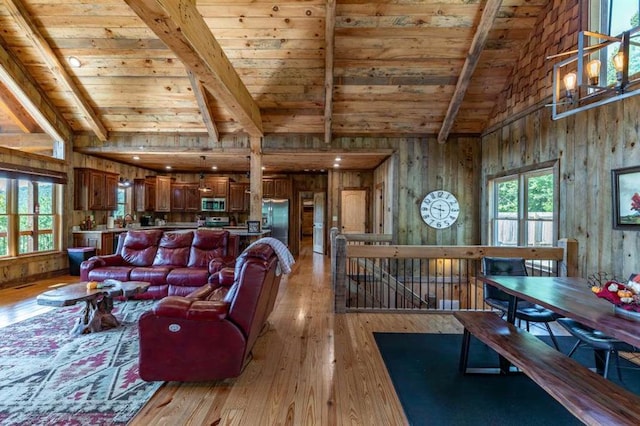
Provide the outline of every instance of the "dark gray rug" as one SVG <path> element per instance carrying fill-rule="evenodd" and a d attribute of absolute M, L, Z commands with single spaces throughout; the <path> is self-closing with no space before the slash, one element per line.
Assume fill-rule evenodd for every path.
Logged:
<path fill-rule="evenodd" d="M 464 375 L 457 372 L 462 335 L 457 334 L 373 333 L 399 398 L 411 425 L 563 425 L 578 425 L 583 424 L 525 375 Z M 472 338 L 469 367 L 498 366 L 498 356 L 485 345 Z M 623 386 L 636 393 L 640 393 L 640 370 L 622 369 Z M 581 348 L 573 357 L 588 367 L 593 367 L 593 351 Z M 559 337 L 559 343 L 564 353 L 568 352 L 576 341 L 571 337 Z M 611 380 L 619 383 L 613 362 L 608 376 Z M 623 366 L 632 367 L 631 363 L 621 360 Z"/>

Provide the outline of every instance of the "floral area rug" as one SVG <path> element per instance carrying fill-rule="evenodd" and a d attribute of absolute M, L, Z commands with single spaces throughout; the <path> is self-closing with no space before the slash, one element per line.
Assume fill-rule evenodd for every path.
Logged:
<path fill-rule="evenodd" d="M 123 425 L 132 419 L 163 383 L 140 380 L 138 372 L 138 357 L 139 349 L 137 321 L 141 314 L 152 306 L 152 301 L 115 302 L 114 313 L 122 325 L 113 329 L 74 337 L 69 332 L 83 307 L 79 304 L 65 308 L 57 308 L 47 313 L 0 329 L 0 425 Z"/>

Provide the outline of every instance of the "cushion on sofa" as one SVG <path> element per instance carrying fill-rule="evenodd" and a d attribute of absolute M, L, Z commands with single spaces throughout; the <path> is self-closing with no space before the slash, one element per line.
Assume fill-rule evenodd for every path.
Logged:
<path fill-rule="evenodd" d="M 175 268 L 167 275 L 167 283 L 171 285 L 184 286 L 201 286 L 207 283 L 209 276 L 207 268 L 185 267 L 187 268 Z"/>
<path fill-rule="evenodd" d="M 98 267 L 88 272 L 88 276 L 85 281 L 89 280 L 94 281 L 103 281 L 107 279 L 113 279 L 121 281 L 130 281 L 130 273 L 133 267 L 129 266 L 107 266 L 105 267 Z"/>
<path fill-rule="evenodd" d="M 159 242 L 157 251 L 153 262 L 153 266 L 167 266 L 182 267 L 186 266 L 189 259 L 193 237 L 193 231 L 182 231 L 172 232 L 166 231 L 162 236 Z"/>
<path fill-rule="evenodd" d="M 162 230 L 129 230 L 124 240 L 121 255 L 124 261 L 129 264 L 136 266 L 151 266 L 157 251 L 159 241 L 163 233 Z"/>
<path fill-rule="evenodd" d="M 148 282 L 152 285 L 166 284 L 166 279 L 171 270 L 171 267 L 159 266 L 151 266 L 147 267 L 136 267 L 131 270 L 130 275 L 130 281 L 143 281 Z"/>
<path fill-rule="evenodd" d="M 229 232 L 220 230 L 197 229 L 194 233 L 194 237 L 192 242 L 188 264 L 189 267 L 201 267 L 208 268 L 209 262 L 215 258 L 224 258 L 227 254 L 227 248 L 229 237 Z"/>

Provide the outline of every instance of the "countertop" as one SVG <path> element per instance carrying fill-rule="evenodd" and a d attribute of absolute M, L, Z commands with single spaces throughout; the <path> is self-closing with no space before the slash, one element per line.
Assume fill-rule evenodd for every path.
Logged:
<path fill-rule="evenodd" d="M 97 229 L 87 230 L 71 231 L 75 234 L 92 233 L 120 233 L 128 231 L 130 229 L 159 229 L 163 230 L 196 229 L 223 229 L 228 231 L 232 234 L 242 236 L 261 236 L 268 235 L 272 232 L 269 230 L 263 230 L 259 232 L 253 232 L 249 233 L 246 226 L 232 226 L 219 228 L 205 227 L 198 227 L 196 223 L 190 222 L 179 222 L 175 223 L 170 223 L 160 226 L 140 226 L 139 223 L 128 228 L 113 228 L 107 229 L 105 225 L 99 225 Z"/>

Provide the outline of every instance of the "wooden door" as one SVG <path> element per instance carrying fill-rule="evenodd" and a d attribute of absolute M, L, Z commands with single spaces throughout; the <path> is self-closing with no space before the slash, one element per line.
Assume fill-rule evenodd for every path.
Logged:
<path fill-rule="evenodd" d="M 313 251 L 317 253 L 324 254 L 325 252 L 325 215 L 326 193 L 314 193 L 313 226 Z"/>
<path fill-rule="evenodd" d="M 345 190 L 341 191 L 341 233 L 365 233 L 366 231 L 367 214 L 366 203 L 366 190 Z"/>

